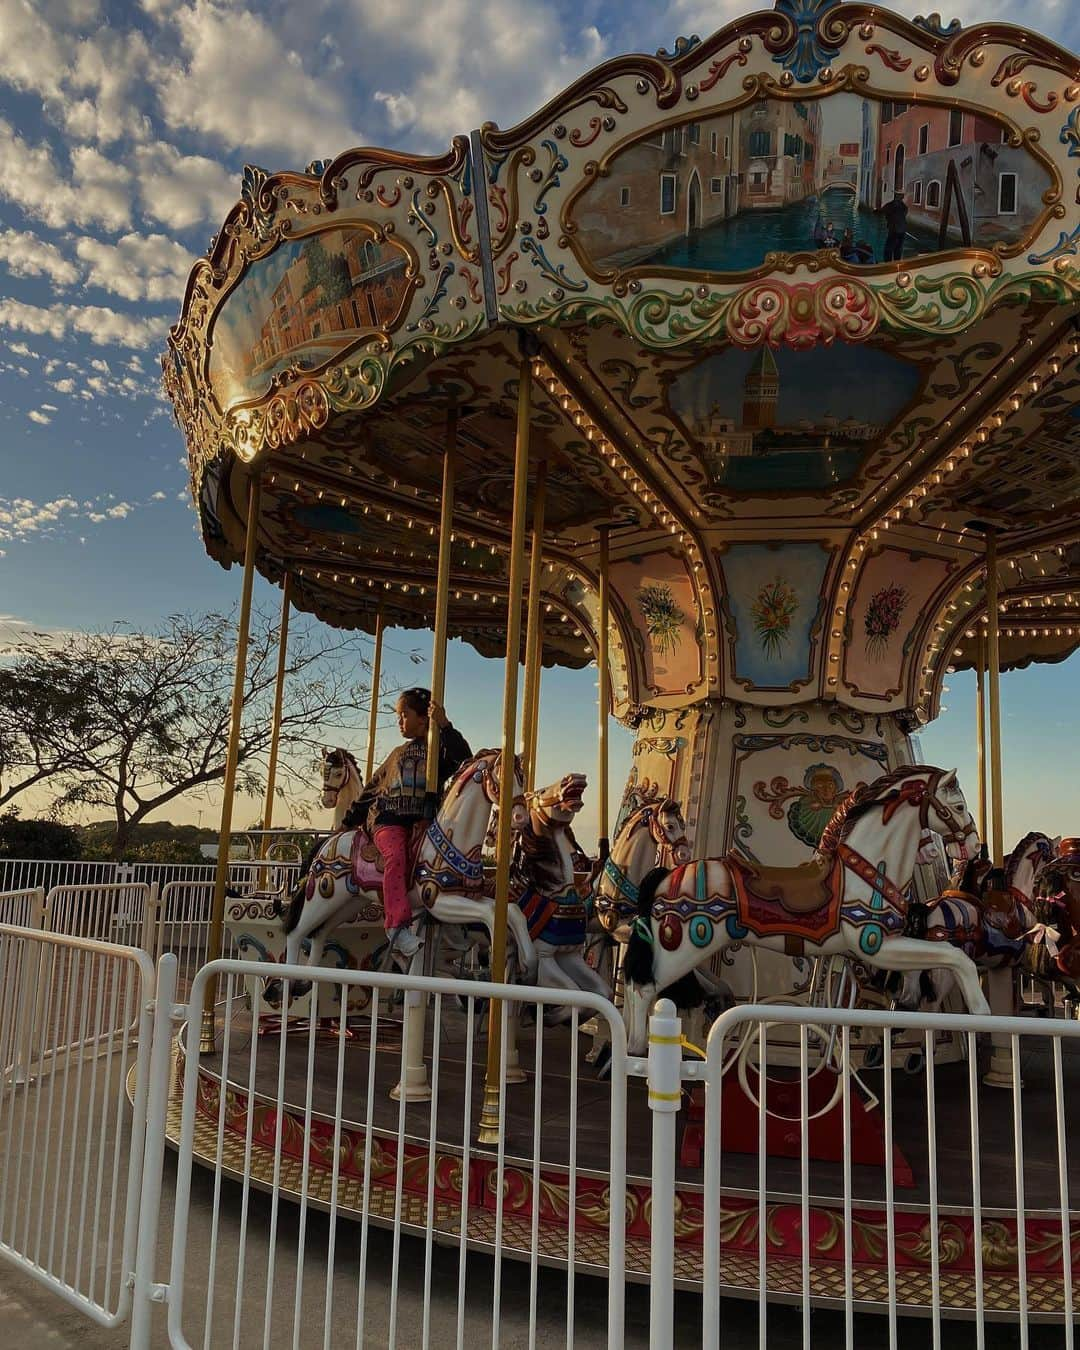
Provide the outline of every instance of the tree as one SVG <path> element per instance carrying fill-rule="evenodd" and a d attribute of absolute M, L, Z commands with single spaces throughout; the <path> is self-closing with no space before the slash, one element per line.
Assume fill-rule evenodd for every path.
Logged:
<path fill-rule="evenodd" d="M 115 823 L 112 856 L 123 857 L 135 825 L 188 792 L 204 792 L 224 776 L 233 674 L 235 624 L 226 615 L 173 615 L 156 632 L 136 633 L 119 624 L 106 633 L 72 634 L 59 643 L 38 636 L 14 649 L 0 676 L 0 766 L 6 790 L 0 804 L 32 785 L 47 783 L 56 794 L 55 809 L 61 813 L 80 807 L 106 807 Z M 279 790 L 286 796 L 302 785 L 310 792 L 313 750 L 324 738 L 357 728 L 366 718 L 367 694 L 354 672 L 366 665 L 353 634 L 320 635 L 313 628 L 295 624 L 290 633 L 280 745 Z M 276 622 L 258 613 L 253 617 L 244 690 L 244 714 L 239 749 L 237 791 L 254 795 L 261 792 L 270 731 L 277 653 Z"/>
<path fill-rule="evenodd" d="M 48 819 L 22 819 L 16 807 L 0 815 L 0 857 L 27 859 L 77 859 L 81 856 L 79 834 L 73 827 Z"/>

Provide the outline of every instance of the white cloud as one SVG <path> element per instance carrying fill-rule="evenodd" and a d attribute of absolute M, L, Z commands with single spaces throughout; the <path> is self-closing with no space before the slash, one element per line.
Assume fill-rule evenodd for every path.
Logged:
<path fill-rule="evenodd" d="M 28 345 L 22 342 L 14 342 L 9 344 L 9 350 L 14 354 L 21 356 L 34 357 L 36 358 L 38 354 L 31 349 Z"/>
<path fill-rule="evenodd" d="M 163 317 L 146 317 L 119 313 L 107 307 L 90 305 L 86 306 L 59 303 L 44 307 L 7 299 L 0 299 L 0 326 L 37 334 L 46 334 L 58 342 L 72 333 L 86 335 L 95 345 L 116 345 L 141 349 L 158 343 L 168 330 L 170 319 Z"/>
<path fill-rule="evenodd" d="M 167 494 L 163 491 L 159 490 L 152 493 L 152 500 L 157 501 L 166 500 Z"/>
<path fill-rule="evenodd" d="M 47 425 L 51 423 L 52 419 L 48 414 L 35 409 L 30 411 L 27 415 L 30 420 L 41 425 Z"/>
<path fill-rule="evenodd" d="M 51 412 L 55 412 L 59 410 L 56 405 L 49 404 L 44 402 L 41 406 L 42 411 Z"/>
<path fill-rule="evenodd" d="M 75 265 L 65 258 L 58 248 L 29 231 L 0 230 L 0 260 L 14 276 L 22 277 L 37 276 L 47 276 L 54 286 L 64 288 L 74 284 L 79 278 L 79 272 Z"/>
<path fill-rule="evenodd" d="M 347 116 L 344 94 L 306 66 L 300 53 L 288 47 L 266 19 L 248 10 L 209 0 L 194 4 L 154 5 L 154 12 L 167 17 L 175 27 L 183 52 L 183 61 L 162 71 L 158 91 L 161 111 L 169 126 L 193 129 L 230 148 L 243 147 L 248 150 L 286 152 L 298 168 L 313 158 L 334 154 L 360 141 Z M 444 26 L 433 22 L 429 7 L 424 16 L 424 23 L 435 30 Z"/>
<path fill-rule="evenodd" d="M 0 196 L 12 201 L 25 212 L 55 229 L 99 224 L 109 231 L 123 229 L 130 221 L 130 171 L 122 165 L 114 163 L 92 147 L 78 146 L 71 151 L 71 177 L 66 178 L 46 141 L 31 146 L 7 121 L 0 118 Z"/>
<path fill-rule="evenodd" d="M 130 232 L 112 244 L 88 237 L 80 238 L 76 246 L 76 254 L 87 267 L 86 284 L 100 287 L 130 301 L 146 300 L 155 301 L 172 300 L 181 298 L 193 258 L 189 252 L 176 242 L 161 234 L 138 235 Z"/>
<path fill-rule="evenodd" d="M 53 382 L 52 386 L 58 393 L 65 394 L 70 394 L 74 392 L 75 386 L 74 379 L 67 377 L 60 380 Z"/>
<path fill-rule="evenodd" d="M 605 56 L 606 42 L 595 26 L 563 30 L 560 42 L 549 8 L 522 0 L 450 0 L 442 7 L 438 22 L 432 22 L 429 0 L 401 0 L 389 7 L 381 0 L 351 0 L 363 43 L 386 51 L 385 69 L 413 68 L 405 87 L 387 88 L 380 81 L 372 97 L 384 107 L 392 130 L 414 127 L 428 144 L 444 146 L 454 132 L 466 131 L 493 117 L 504 125 L 525 115 Z"/>
<path fill-rule="evenodd" d="M 184 155 L 168 143 L 158 142 L 136 148 L 134 159 L 138 174 L 137 186 L 141 211 L 149 219 L 157 220 L 175 230 L 181 230 L 209 222 L 216 226 L 239 197 L 239 184 L 218 161 L 201 155 Z"/>

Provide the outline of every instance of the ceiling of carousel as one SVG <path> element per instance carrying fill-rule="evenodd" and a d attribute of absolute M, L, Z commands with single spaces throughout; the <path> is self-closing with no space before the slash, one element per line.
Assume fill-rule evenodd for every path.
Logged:
<path fill-rule="evenodd" d="M 1080 188 L 1080 71 L 1073 56 L 1009 27 L 946 31 L 849 4 L 836 16 L 825 0 L 808 54 L 784 6 L 654 58 L 622 57 L 597 69 L 516 129 L 481 131 L 430 161 L 360 149 L 296 175 L 250 171 L 242 199 L 192 279 L 165 364 L 166 384 L 187 438 L 207 549 L 225 564 L 239 560 L 250 467 L 262 470 L 258 567 L 271 579 L 292 574 L 296 604 L 334 623 L 372 630 L 379 607 L 392 625 L 432 624 L 444 451 L 452 433 L 456 476 L 449 629 L 488 655 L 503 654 L 515 434 L 522 360 L 533 373 L 530 502 L 544 464 L 544 662 L 584 666 L 595 649 L 598 529 L 610 528 L 616 704 L 731 696 L 757 700 L 826 697 L 865 707 L 935 708 L 946 667 L 973 664 L 985 619 L 984 532 L 998 536 L 1003 665 L 1062 659 L 1080 644 Z M 902 181 L 908 197 L 910 257 L 884 264 L 881 202 Z M 745 640 L 771 594 L 787 626 L 751 659 Z M 851 223 L 846 252 L 812 247 L 831 214 Z M 780 655 L 799 603 L 805 609 L 801 656 L 785 665 Z M 681 638 L 691 655 L 669 659 Z"/>

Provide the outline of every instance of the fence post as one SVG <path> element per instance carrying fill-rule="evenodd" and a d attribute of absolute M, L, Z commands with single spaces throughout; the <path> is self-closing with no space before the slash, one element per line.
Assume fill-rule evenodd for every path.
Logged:
<path fill-rule="evenodd" d="M 142 947 L 150 956 L 155 963 L 161 954 L 163 931 L 163 911 L 160 899 L 160 883 L 156 881 L 150 884 L 144 916 L 142 940 Z"/>
<path fill-rule="evenodd" d="M 138 1231 L 135 1261 L 130 1350 L 149 1350 L 153 1302 L 163 1302 L 165 1290 L 154 1281 L 164 1160 L 165 1126 L 170 1084 L 170 1056 L 172 1033 L 172 1015 L 177 983 L 177 957 L 167 953 L 158 963 L 152 1045 L 150 1058 Z"/>
<path fill-rule="evenodd" d="M 674 1298 L 675 1168 L 677 1149 L 677 1116 L 681 1103 L 681 1023 L 674 1004 L 669 999 L 659 999 L 649 1022 L 648 1057 L 648 1100 L 652 1122 L 650 1257 L 650 1350 L 669 1350 L 673 1345 Z"/>
<path fill-rule="evenodd" d="M 15 1029 L 15 1051 L 11 1081 L 15 1085 L 26 1085 L 30 1083 L 36 1029 L 43 1023 L 43 987 L 42 970 L 45 955 L 43 943 L 37 942 L 22 952 L 19 967 L 19 988 Z M 44 928 L 45 906 L 45 893 L 43 887 L 36 887 L 34 893 L 33 906 L 26 927 L 39 932 Z"/>

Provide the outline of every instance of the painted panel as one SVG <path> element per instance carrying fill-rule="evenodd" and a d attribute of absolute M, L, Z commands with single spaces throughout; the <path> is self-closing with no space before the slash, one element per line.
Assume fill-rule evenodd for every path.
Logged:
<path fill-rule="evenodd" d="M 698 606 L 692 582 L 683 560 L 674 554 L 664 552 L 618 560 L 610 569 L 612 587 L 619 595 L 637 630 L 644 669 L 644 685 L 652 695 L 692 693 L 702 683 L 702 656 L 698 633 Z"/>
<path fill-rule="evenodd" d="M 950 567 L 945 560 L 918 556 L 902 550 L 887 548 L 867 560 L 858 577 L 855 593 L 850 604 L 841 677 L 847 690 L 864 697 L 886 700 L 893 698 L 903 687 L 905 662 L 928 600 L 942 583 Z"/>
<path fill-rule="evenodd" d="M 922 379 L 918 365 L 876 348 L 839 343 L 803 351 L 729 348 L 676 377 L 667 390 L 668 407 L 700 457 L 713 484 L 744 492 L 811 490 L 827 491 L 850 481 L 920 390 Z"/>
<path fill-rule="evenodd" d="M 776 545 L 761 543 L 734 544 L 717 557 L 724 579 L 723 606 L 725 610 L 733 679 L 746 689 L 796 691 L 814 678 L 814 657 L 822 604 L 821 591 L 829 560 L 829 550 L 816 541 Z"/>
<path fill-rule="evenodd" d="M 219 309 L 213 328 L 209 378 L 223 407 L 259 396 L 269 388 L 273 377 L 287 368 L 298 372 L 319 369 L 366 332 L 393 330 L 406 310 L 417 276 L 411 253 L 403 244 L 388 242 L 371 227 L 326 230 L 282 243 L 273 253 L 253 263 Z"/>
<path fill-rule="evenodd" d="M 887 768 L 887 749 L 881 743 L 840 736 L 797 734 L 736 734 L 732 740 L 730 837 L 733 845 L 751 858 L 772 865 L 793 865 L 807 860 L 842 795 L 880 776 Z"/>
<path fill-rule="evenodd" d="M 858 266 L 926 255 L 960 245 L 1013 244 L 1025 238 L 1044 209 L 1043 195 L 1051 185 L 1050 172 L 1023 147 L 1006 144 L 1004 126 L 991 115 L 947 107 L 879 100 L 843 93 L 816 99 L 760 99 L 698 121 L 656 129 L 617 152 L 573 205 L 576 245 L 595 268 L 685 269 L 697 273 L 736 273 L 758 268 L 776 253 L 838 249 L 844 262 Z"/>

